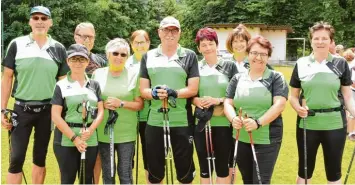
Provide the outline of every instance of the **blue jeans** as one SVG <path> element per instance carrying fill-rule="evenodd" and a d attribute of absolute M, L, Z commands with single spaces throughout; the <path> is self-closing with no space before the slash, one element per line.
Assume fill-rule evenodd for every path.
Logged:
<path fill-rule="evenodd" d="M 134 155 L 135 145 L 135 141 L 131 141 L 133 142 L 119 143 L 115 143 L 114 145 L 114 149 L 117 153 L 117 159 L 118 161 L 116 166 L 116 159 L 114 157 L 114 173 L 115 175 L 116 167 L 117 165 L 117 170 L 120 182 L 120 184 L 133 184 L 132 167 L 132 162 Z M 115 184 L 115 178 L 111 178 L 111 164 L 110 151 L 110 147 L 109 143 L 105 143 L 99 142 L 99 150 L 100 156 L 102 163 L 103 183 L 106 184 Z"/>

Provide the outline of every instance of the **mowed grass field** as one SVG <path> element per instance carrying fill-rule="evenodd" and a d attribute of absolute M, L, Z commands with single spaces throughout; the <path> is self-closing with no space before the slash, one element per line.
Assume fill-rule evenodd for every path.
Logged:
<path fill-rule="evenodd" d="M 297 176 L 298 156 L 296 142 L 295 137 L 296 139 L 296 113 L 287 102 L 287 106 L 283 114 L 284 128 L 284 132 L 282 146 L 277 161 L 273 175 L 272 182 L 274 184 L 294 184 Z M 53 152 L 52 140 L 51 140 L 48 151 L 47 162 L 46 160 L 47 170 L 47 175 L 45 181 L 46 184 L 60 184 L 59 168 Z M 6 131 L 2 128 L 1 135 L 1 182 L 2 184 L 6 183 L 6 178 L 9 161 L 8 156 L 9 158 L 8 136 Z M 313 175 L 313 179 L 312 183 L 317 184 L 323 184 L 327 183 L 324 166 L 322 151 L 321 147 L 319 147 L 315 170 Z M 343 173 L 342 180 L 344 180 L 351 156 L 355 146 L 355 142 L 350 142 L 347 140 L 344 152 L 342 166 L 342 171 Z M 32 136 L 30 142 L 27 152 L 25 164 L 23 169 L 28 182 L 31 183 L 32 156 L 33 140 Z M 139 151 L 139 172 L 138 170 L 139 177 L 138 184 L 146 184 L 144 175 L 144 171 L 142 163 L 141 151 Z M 292 68 L 288 67 L 277 67 L 276 70 L 282 72 L 285 76 L 288 83 L 292 72 Z M 194 152 L 196 172 L 196 176 L 193 182 L 195 184 L 199 184 L 199 167 L 196 152 Z M 354 163 L 348 182 L 350 184 L 355 184 L 355 165 Z M 240 174 L 238 173 L 236 184 L 241 184 L 242 182 Z M 135 169 L 133 169 L 133 177 L 135 180 Z M 175 180 L 174 184 L 178 184 L 178 180 Z M 116 175 L 116 183 L 119 182 Z M 101 184 L 102 180 L 100 180 Z M 52 138 L 53 140 L 53 133 Z"/>

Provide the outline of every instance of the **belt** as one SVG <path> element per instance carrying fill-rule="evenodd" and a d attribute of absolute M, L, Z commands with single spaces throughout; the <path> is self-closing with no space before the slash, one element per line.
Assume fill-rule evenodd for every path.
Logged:
<path fill-rule="evenodd" d="M 15 104 L 18 105 L 25 107 L 26 106 L 32 107 L 33 106 L 39 106 L 37 107 L 48 105 L 50 104 L 50 101 L 32 101 L 24 102 L 26 101 L 15 100 Z"/>
<path fill-rule="evenodd" d="M 83 123 L 76 123 L 68 122 L 66 123 L 70 126 L 68 127 L 77 127 L 82 128 L 83 127 Z M 91 123 L 89 123 L 85 126 L 88 127 L 92 126 L 91 125 Z"/>
<path fill-rule="evenodd" d="M 343 110 L 343 107 L 336 107 L 336 108 L 322 109 L 311 109 L 315 112 L 321 113 L 334 112 Z"/>

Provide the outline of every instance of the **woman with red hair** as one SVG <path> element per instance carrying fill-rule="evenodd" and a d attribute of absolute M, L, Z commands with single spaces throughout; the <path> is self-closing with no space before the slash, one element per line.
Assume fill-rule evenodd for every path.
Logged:
<path fill-rule="evenodd" d="M 237 69 L 233 62 L 222 59 L 217 56 L 218 39 L 215 31 L 210 28 L 202 28 L 197 33 L 195 41 L 199 51 L 204 57 L 199 63 L 199 71 L 200 75 L 199 92 L 197 97 L 193 98 L 193 103 L 196 107 L 195 116 L 197 115 L 198 110 L 210 111 L 214 113 L 207 123 L 200 120 L 195 130 L 194 138 L 200 166 L 200 184 L 207 184 L 214 183 L 218 184 L 228 184 L 229 169 L 228 167 L 231 145 L 225 143 L 230 143 L 231 133 L 230 125 L 228 120 L 223 113 L 223 103 L 225 95 L 225 91 L 230 80 L 237 72 Z M 214 169 L 218 178 L 213 183 L 212 175 Z M 215 160 L 212 157 L 208 163 L 208 155 L 213 153 L 215 150 Z M 210 145 L 206 144 L 206 137 L 210 137 L 209 141 Z M 211 130 L 211 134 L 206 133 L 207 129 Z M 215 161 L 215 165 L 213 165 L 213 160 Z M 206 123 L 209 128 L 205 127 Z M 215 166 L 216 170 L 212 167 Z"/>

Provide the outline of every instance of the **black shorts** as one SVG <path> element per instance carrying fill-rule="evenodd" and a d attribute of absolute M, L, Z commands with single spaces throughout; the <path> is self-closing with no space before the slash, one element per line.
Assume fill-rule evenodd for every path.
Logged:
<path fill-rule="evenodd" d="M 257 160 L 259 167 L 262 184 L 270 184 L 271 179 L 276 161 L 280 150 L 281 143 L 274 143 L 270 144 L 254 144 Z M 258 184 L 258 181 L 255 163 L 253 157 L 252 151 L 250 143 L 245 143 L 240 141 L 238 142 L 237 157 L 237 164 L 243 179 L 243 184 Z"/>
<path fill-rule="evenodd" d="M 40 167 L 45 167 L 46 156 L 47 154 L 49 141 L 50 139 L 52 126 L 51 125 L 51 105 L 49 105 L 42 111 L 38 113 L 33 113 L 24 111 L 24 107 L 19 105 L 14 104 L 14 110 L 18 115 L 17 120 L 19 123 L 17 127 L 12 130 L 11 137 L 11 142 L 10 163 L 9 167 L 8 172 L 13 173 L 20 173 L 22 170 L 30 137 L 33 126 L 35 131 L 34 135 L 33 156 L 33 164 L 34 164 Z"/>
<path fill-rule="evenodd" d="M 77 149 L 76 147 L 67 147 L 56 144 L 54 144 L 53 147 L 55 156 L 57 160 L 60 170 L 61 184 L 74 184 L 75 180 L 77 176 L 81 175 L 80 169 L 81 161 L 81 154 Z M 86 157 L 85 162 L 85 184 L 93 184 L 93 173 L 94 167 L 96 160 L 98 151 L 98 147 L 96 146 L 91 146 L 93 147 L 88 147 L 86 148 L 85 157 Z"/>
<path fill-rule="evenodd" d="M 189 127 L 170 127 L 170 132 L 173 155 L 175 167 L 176 168 L 177 180 L 182 183 L 191 183 L 194 178 L 195 169 L 193 159 L 193 135 L 192 137 L 193 130 Z M 149 181 L 152 183 L 157 183 L 161 182 L 164 178 L 165 174 L 165 163 L 164 140 L 164 136 L 163 127 L 158 127 L 147 125 L 145 130 L 147 162 L 148 163 Z M 170 169 L 169 172 L 170 175 Z"/>
<path fill-rule="evenodd" d="M 312 177 L 315 166 L 316 158 L 319 145 L 322 145 L 326 175 L 328 181 L 338 181 L 341 177 L 341 165 L 342 159 L 346 138 L 346 128 L 341 128 L 341 129 L 321 131 L 319 130 L 306 130 L 307 160 L 307 178 L 309 179 Z M 305 179 L 304 170 L 304 145 L 303 128 L 297 127 L 297 131 L 296 136 L 297 136 L 298 156 L 299 160 L 298 169 L 298 176 Z"/>
<path fill-rule="evenodd" d="M 215 158 L 216 172 L 217 176 L 223 178 L 229 176 L 229 160 L 231 153 L 231 145 L 225 143 L 230 143 L 231 134 L 230 127 L 212 127 L 212 141 L 214 152 Z M 200 176 L 203 178 L 209 178 L 210 176 L 209 171 L 209 167 L 207 158 L 206 139 L 206 133 L 204 129 L 202 132 L 196 131 L 194 136 L 195 144 L 196 151 L 197 151 L 200 168 Z M 211 169 L 213 169 L 212 161 L 210 161 Z"/>

